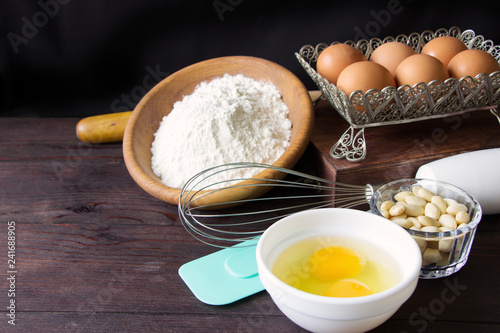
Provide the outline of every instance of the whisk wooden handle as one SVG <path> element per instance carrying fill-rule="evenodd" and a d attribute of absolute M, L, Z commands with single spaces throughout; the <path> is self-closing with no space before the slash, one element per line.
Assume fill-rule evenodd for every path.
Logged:
<path fill-rule="evenodd" d="M 90 143 L 99 143 L 122 142 L 123 137 L 126 126 L 132 111 L 100 115 L 88 117 L 81 120 L 77 123 L 76 130 L 77 137 L 82 141 Z"/>

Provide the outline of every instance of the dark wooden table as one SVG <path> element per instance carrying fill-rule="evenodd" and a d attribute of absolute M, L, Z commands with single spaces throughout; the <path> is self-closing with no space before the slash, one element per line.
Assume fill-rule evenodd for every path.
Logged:
<path fill-rule="evenodd" d="M 0 266 L 0 286 L 1 332 L 299 332 L 303 331 L 281 314 L 265 291 L 229 305 L 212 307 L 197 300 L 178 275 L 178 269 L 183 264 L 218 250 L 193 240 L 179 223 L 176 207 L 151 197 L 136 185 L 127 172 L 122 155 L 121 144 L 90 145 L 79 142 L 74 132 L 78 119 L 26 119 L 0 118 L 0 252 L 3 257 Z M 500 332 L 500 215 L 483 216 L 467 265 L 460 272 L 447 278 L 434 280 L 421 280 L 414 294 L 392 318 L 374 331 L 381 332 Z M 12 220 L 15 224 L 15 283 L 11 285 L 8 261 L 8 229 Z M 8 323 L 9 305 L 15 299 L 15 326 Z M 13 286 L 15 297 L 9 295 Z"/>

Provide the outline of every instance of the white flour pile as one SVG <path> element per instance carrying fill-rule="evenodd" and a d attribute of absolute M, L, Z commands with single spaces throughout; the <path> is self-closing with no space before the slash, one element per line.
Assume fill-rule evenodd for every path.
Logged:
<path fill-rule="evenodd" d="M 204 169 L 223 164 L 235 162 L 253 162 L 271 164 L 288 148 L 291 134 L 291 122 L 288 118 L 288 109 L 274 84 L 262 82 L 240 75 L 231 76 L 226 74 L 209 82 L 201 82 L 191 95 L 184 96 L 182 100 L 175 103 L 171 112 L 163 118 L 151 147 L 152 157 L 152 169 L 165 185 L 175 188 L 180 188 L 193 176 Z M 210 182 L 221 181 L 237 177 L 252 177 L 256 171 L 241 169 L 233 172 L 229 171 L 218 179 L 214 177 Z"/>

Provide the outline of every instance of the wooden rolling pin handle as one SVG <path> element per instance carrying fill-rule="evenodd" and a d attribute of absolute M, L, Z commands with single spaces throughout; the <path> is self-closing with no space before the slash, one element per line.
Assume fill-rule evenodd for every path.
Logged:
<path fill-rule="evenodd" d="M 92 116 L 82 119 L 77 123 L 76 130 L 77 137 L 83 142 L 94 143 L 101 143 L 122 142 L 125 128 L 132 111 Z M 310 91 L 309 93 L 313 102 L 317 101 L 321 96 L 321 91 Z"/>
<path fill-rule="evenodd" d="M 79 121 L 76 126 L 76 132 L 77 136 L 81 141 L 91 143 L 102 143 L 121 142 L 124 134 L 125 128 L 132 111 L 126 111 L 126 112 L 98 115 L 85 118 Z"/>

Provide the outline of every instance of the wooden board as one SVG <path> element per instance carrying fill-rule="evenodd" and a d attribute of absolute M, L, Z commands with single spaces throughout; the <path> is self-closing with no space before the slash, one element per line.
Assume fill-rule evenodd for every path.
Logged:
<path fill-rule="evenodd" d="M 123 161 L 121 144 L 86 145 L 78 141 L 75 134 L 76 119 L 0 118 L 0 252 L 4 254 L 0 286 L 0 313 L 4 319 L 0 323 L 0 332 L 279 332 L 305 332 L 284 316 L 265 291 L 226 306 L 210 306 L 199 301 L 178 275 L 180 265 L 218 250 L 195 240 L 182 227 L 177 214 L 177 207 L 163 202 L 144 192 L 131 178 Z M 499 233 L 500 229 L 500 215 L 484 216 L 479 227 L 468 262 L 460 272 L 448 278 L 432 280 L 420 280 L 414 294 L 390 319 L 371 332 L 498 332 L 500 328 L 498 300 L 500 285 L 497 281 L 500 269 L 495 263 L 500 261 Z M 7 264 L 7 221 L 16 221 L 16 327 L 7 323 L 8 291 L 10 287 L 6 278 Z M 337 124 L 341 132 L 347 125 L 342 120 Z M 336 134 L 332 132 L 325 141 L 334 139 Z"/>
<path fill-rule="evenodd" d="M 315 125 L 310 145 L 302 160 L 312 165 L 317 173 L 323 177 L 350 184 L 383 183 L 403 178 L 413 178 L 420 166 L 435 160 L 460 153 L 483 149 L 500 147 L 500 124 L 490 111 L 476 111 L 454 116 L 405 124 L 376 127 L 365 129 L 365 137 L 367 145 L 367 156 L 362 162 L 351 162 L 344 159 L 335 159 L 330 156 L 329 152 L 331 148 L 350 126 L 327 101 L 323 100 L 317 104 L 315 111 Z"/>

